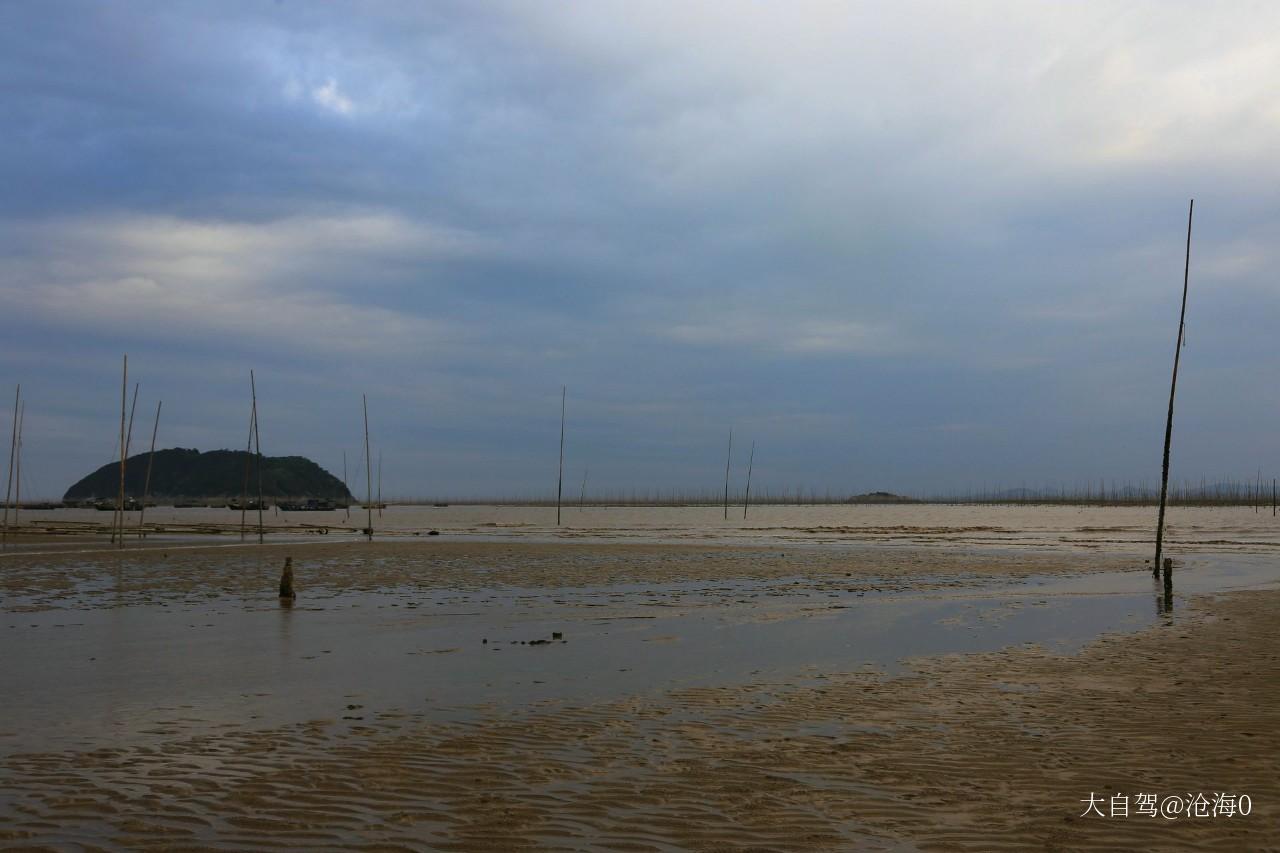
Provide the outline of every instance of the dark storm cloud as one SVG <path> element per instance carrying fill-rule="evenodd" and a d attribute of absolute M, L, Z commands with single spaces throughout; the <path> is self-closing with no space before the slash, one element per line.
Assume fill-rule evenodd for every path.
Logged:
<path fill-rule="evenodd" d="M 1151 477 L 1176 313 L 1186 197 L 1196 194 L 1200 213 L 1177 466 L 1191 473 L 1249 471 L 1275 457 L 1263 425 L 1280 402 L 1269 376 L 1269 331 L 1280 317 L 1278 164 L 1280 55 L 1271 5 L 1091 4 L 1046 9 L 1018 4 L 873 4 L 75 3 L 1 5 L 0 304 L 5 376 L 27 383 L 30 465 L 51 493 L 109 456 L 113 374 L 125 349 L 149 396 L 166 398 L 169 444 L 238 445 L 249 366 L 265 391 L 263 438 L 331 466 L 356 445 L 359 393 L 368 390 L 394 493 L 537 491 L 551 481 L 560 383 L 570 385 L 571 461 L 591 465 L 600 488 L 697 487 L 715 475 L 727 427 L 761 440 L 761 482 L 843 489 L 947 489 L 985 482 L 1052 482 Z"/>

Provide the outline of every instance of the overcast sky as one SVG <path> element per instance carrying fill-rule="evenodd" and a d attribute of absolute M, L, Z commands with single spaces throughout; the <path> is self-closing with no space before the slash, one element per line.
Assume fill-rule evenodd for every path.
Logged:
<path fill-rule="evenodd" d="M 264 453 L 308 455 L 335 473 L 360 466 L 363 392 L 388 495 L 543 495 L 555 491 L 561 385 L 568 385 L 567 481 L 590 469 L 589 490 L 716 489 L 731 427 L 739 487 L 750 441 L 757 442 L 755 488 L 923 492 L 1109 480 L 1156 483 L 1179 305 L 1188 198 L 1197 199 L 1188 322 L 1174 436 L 1174 480 L 1280 474 L 1280 37 L 1280 4 L 1269 2 L 878 3 L 760 2 L 23 2 L 0 0 L 0 384 L 6 438 L 14 383 L 23 383 L 27 488 L 51 497 L 114 456 L 123 352 L 140 387 L 136 450 L 161 398 L 160 446 L 243 447 L 249 412 L 249 369 L 256 370 Z"/>

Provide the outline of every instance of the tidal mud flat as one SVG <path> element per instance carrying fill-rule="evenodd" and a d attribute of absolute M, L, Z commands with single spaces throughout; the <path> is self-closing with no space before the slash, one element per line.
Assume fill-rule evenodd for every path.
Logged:
<path fill-rule="evenodd" d="M 1178 567 L 1178 596 L 1166 601 L 1130 554 L 888 547 L 742 547 L 646 544 L 421 541 L 324 543 L 4 557 L 0 735 L 0 844 L 13 848 L 176 849 L 882 849 L 1265 849 L 1280 833 L 1276 818 L 1280 647 L 1274 620 L 1279 572 L 1259 555 L 1197 556 Z M 1082 817 L 1089 794 L 1226 792 L 1250 796 L 1252 814 L 1218 818 Z M 293 556 L 300 598 L 289 608 L 274 593 L 285 553 Z"/>
<path fill-rule="evenodd" d="M 355 537 L 371 521 L 378 537 L 419 538 L 437 530 L 444 538 L 466 540 L 665 544 L 675 543 L 766 546 L 826 544 L 852 546 L 875 544 L 953 549 L 1000 548 L 1020 551 L 1077 549 L 1103 553 L 1130 552 L 1148 558 L 1156 509 L 1148 506 L 1080 506 L 926 504 L 880 505 L 817 504 L 813 505 L 753 505 L 745 519 L 737 506 L 725 518 L 719 506 L 600 506 L 566 507 L 558 526 L 554 508 L 510 505 L 391 505 L 383 511 L 265 512 L 263 522 L 267 541 L 328 537 L 326 541 Z M 1169 511 L 1165 538 L 1178 553 L 1250 553 L 1280 549 L 1275 517 L 1247 506 L 1174 506 Z M 128 547 L 166 547 L 196 539 L 215 542 L 256 541 L 258 514 L 215 508 L 154 507 L 146 512 L 146 539 L 137 538 L 138 513 L 126 513 Z M 21 528 L 8 531 L 21 550 L 74 551 L 105 547 L 111 514 L 93 510 L 64 508 L 46 511 L 23 511 Z"/>

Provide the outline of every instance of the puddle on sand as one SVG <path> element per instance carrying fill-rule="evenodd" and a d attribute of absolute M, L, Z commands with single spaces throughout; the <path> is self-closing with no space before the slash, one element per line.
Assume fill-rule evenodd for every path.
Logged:
<path fill-rule="evenodd" d="M 1156 620 L 1150 575 L 1133 572 L 1038 578 L 955 594 L 934 592 L 872 595 L 819 593 L 743 603 L 743 596 L 767 589 L 769 582 L 702 584 L 699 591 L 680 584 L 537 590 L 499 589 L 468 597 L 449 590 L 339 594 L 282 608 L 274 599 L 221 598 L 198 604 L 159 604 L 5 613 L 0 619 L 6 652 L 0 668 L 0 753 L 141 743 L 233 725 L 260 728 L 311 719 L 366 720 L 391 709 L 432 713 L 474 705 L 515 708 L 542 701 L 580 702 L 692 686 L 778 681 L 796 683 L 871 664 L 893 670 L 904 657 L 987 650 L 1029 642 L 1068 652 L 1105 632 L 1142 629 Z M 1180 591 L 1199 592 L 1276 583 L 1277 571 L 1267 560 L 1198 560 L 1176 574 Z M 666 595 L 676 606 L 651 606 Z"/>

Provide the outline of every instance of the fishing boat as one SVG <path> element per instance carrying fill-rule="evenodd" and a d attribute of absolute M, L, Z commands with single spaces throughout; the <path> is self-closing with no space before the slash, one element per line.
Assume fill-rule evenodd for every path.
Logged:
<path fill-rule="evenodd" d="M 116 511 L 117 507 L 117 499 L 113 498 L 105 498 L 94 501 L 93 507 L 100 511 Z M 124 503 L 124 507 L 125 511 L 137 511 L 142 506 L 137 499 L 130 496 L 125 498 Z"/>
<path fill-rule="evenodd" d="M 312 498 L 300 501 L 278 501 L 277 506 L 279 510 L 287 512 L 296 511 L 331 511 L 340 507 L 330 500 Z"/>

